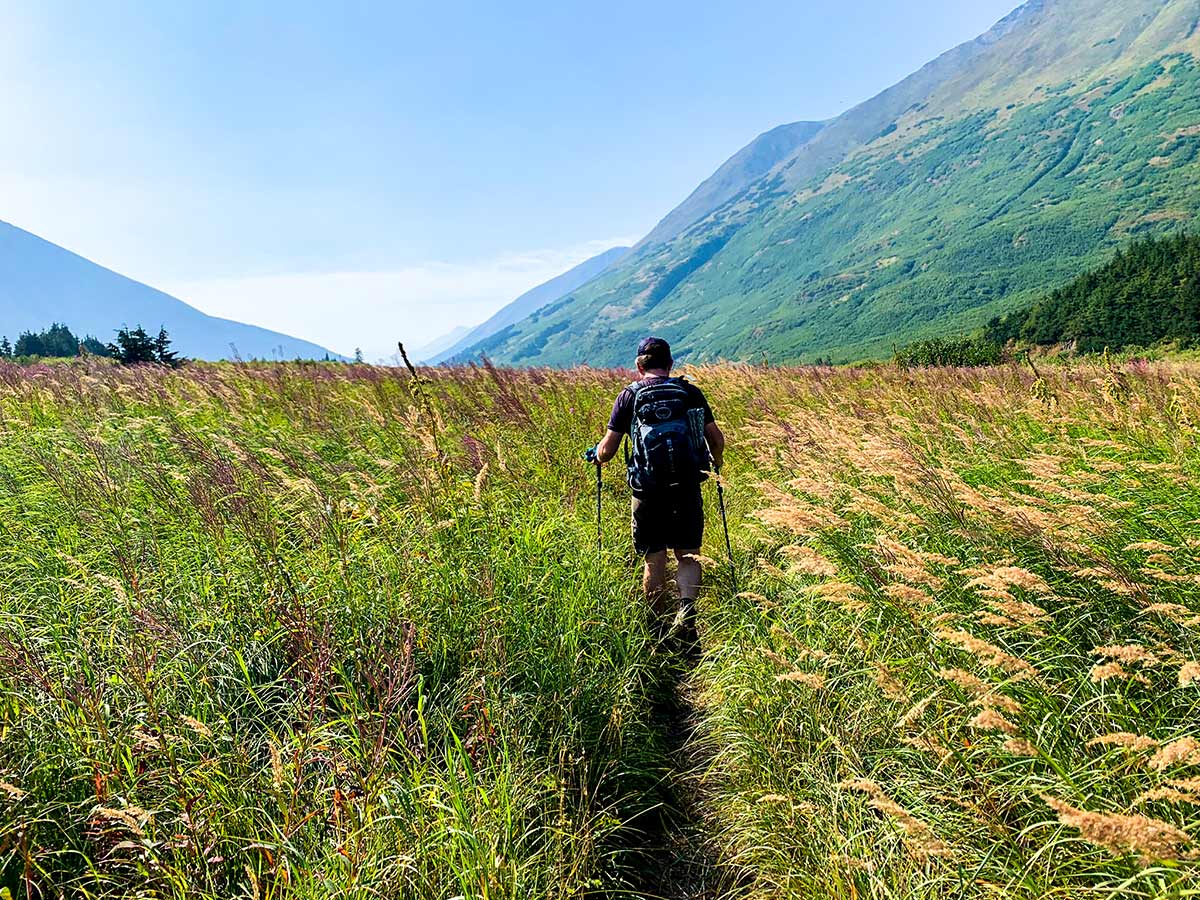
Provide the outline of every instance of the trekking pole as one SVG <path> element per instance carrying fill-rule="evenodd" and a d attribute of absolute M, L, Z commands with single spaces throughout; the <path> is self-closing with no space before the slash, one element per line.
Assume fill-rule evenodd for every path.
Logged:
<path fill-rule="evenodd" d="M 726 547 L 730 565 L 731 583 L 734 595 L 738 593 L 736 570 L 730 540 L 724 496 L 723 482 L 720 467 L 716 467 L 716 478 L 719 506 L 723 527 Z"/>
<path fill-rule="evenodd" d="M 596 472 L 596 496 L 597 518 L 597 552 L 599 556 L 602 552 L 602 468 L 594 447 L 584 452 L 583 457 L 586 461 L 594 465 Z"/>

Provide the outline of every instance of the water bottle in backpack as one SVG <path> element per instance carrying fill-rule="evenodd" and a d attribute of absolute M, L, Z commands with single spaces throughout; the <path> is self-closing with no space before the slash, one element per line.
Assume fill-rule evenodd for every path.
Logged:
<path fill-rule="evenodd" d="M 706 478 L 710 465 L 708 449 L 704 434 L 704 410 L 695 406 L 692 396 L 682 379 L 670 378 L 659 382 L 633 385 L 634 396 L 630 436 L 632 452 L 626 447 L 626 461 L 630 486 L 633 491 L 642 493 L 682 486 L 697 485 Z"/>

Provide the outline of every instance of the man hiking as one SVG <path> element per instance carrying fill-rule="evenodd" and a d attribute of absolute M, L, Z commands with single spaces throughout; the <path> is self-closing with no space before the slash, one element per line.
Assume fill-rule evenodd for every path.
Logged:
<path fill-rule="evenodd" d="M 622 391 L 615 401 L 605 438 L 585 456 L 600 466 L 615 457 L 624 437 L 628 437 L 633 448 L 625 452 L 632 497 L 632 528 L 634 547 L 645 560 L 643 588 L 651 611 L 651 629 L 657 639 L 670 636 L 673 622 L 678 624 L 677 639 L 689 656 L 699 651 L 695 608 L 701 581 L 701 569 L 697 558 L 703 541 L 704 517 L 701 487 L 711 465 L 720 471 L 725 441 L 703 392 L 685 379 L 671 377 L 673 359 L 668 341 L 650 336 L 638 345 L 636 364 L 640 379 Z M 668 551 L 673 551 L 677 562 L 678 614 L 668 621 L 669 593 L 666 582 Z"/>

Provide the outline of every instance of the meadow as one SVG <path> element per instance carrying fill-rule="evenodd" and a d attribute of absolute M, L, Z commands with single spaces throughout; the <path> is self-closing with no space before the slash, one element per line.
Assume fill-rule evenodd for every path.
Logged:
<path fill-rule="evenodd" d="M 616 469 L 605 473 L 602 550 L 597 551 L 593 475 L 578 454 L 598 437 L 626 371 L 451 368 L 419 372 L 340 364 L 223 364 L 123 369 L 96 360 L 49 366 L 0 366 L 0 895 L 18 897 L 778 898 L 1183 897 L 1200 894 L 1200 497 L 1197 493 L 1200 364 L 1182 360 L 958 369 L 703 367 L 687 374 L 707 391 L 730 440 L 725 476 L 738 583 L 732 587 L 711 489 L 700 664 L 690 672 L 650 642 L 628 530 L 627 493 Z M 682 707 L 686 728 L 663 722 L 670 707 Z"/>

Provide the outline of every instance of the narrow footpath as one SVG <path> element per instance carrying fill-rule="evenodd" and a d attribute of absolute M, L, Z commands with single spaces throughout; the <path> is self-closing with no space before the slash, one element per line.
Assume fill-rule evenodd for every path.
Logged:
<path fill-rule="evenodd" d="M 732 900 L 739 896 L 738 885 L 728 870 L 715 857 L 706 836 L 697 793 L 704 761 L 702 752 L 693 739 L 697 722 L 697 713 L 690 700 L 689 669 L 681 666 L 665 679 L 653 698 L 653 720 L 664 741 L 664 765 L 654 807 L 637 826 L 643 832 L 644 844 L 638 855 L 644 857 L 639 881 L 635 885 L 635 896 L 649 900 Z"/>

